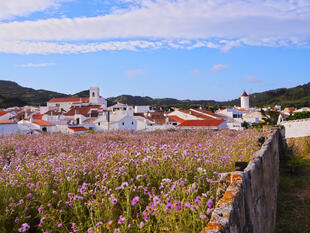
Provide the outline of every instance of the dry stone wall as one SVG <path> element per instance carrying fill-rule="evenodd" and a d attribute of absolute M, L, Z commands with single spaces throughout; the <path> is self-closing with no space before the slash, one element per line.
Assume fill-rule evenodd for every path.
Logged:
<path fill-rule="evenodd" d="M 279 165 L 279 158 L 284 155 L 285 142 L 283 138 L 283 128 L 277 128 L 264 144 L 260 150 L 253 155 L 253 159 L 248 165 L 244 171 L 222 174 L 217 195 L 218 202 L 210 221 L 205 229 L 202 230 L 202 233 L 218 233 L 222 232 L 227 233 L 270 233 L 274 232 L 276 224 L 277 195 L 278 187 Z"/>

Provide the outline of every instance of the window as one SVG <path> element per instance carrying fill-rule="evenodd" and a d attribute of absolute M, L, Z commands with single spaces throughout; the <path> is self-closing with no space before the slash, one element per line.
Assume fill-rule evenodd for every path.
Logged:
<path fill-rule="evenodd" d="M 132 122 L 132 125 L 134 125 L 134 122 Z"/>
<path fill-rule="evenodd" d="M 95 97 L 95 92 L 93 92 L 92 95 L 92 97 Z"/>
<path fill-rule="evenodd" d="M 45 127 L 43 127 L 42 130 L 43 132 L 47 132 L 47 128 Z"/>
<path fill-rule="evenodd" d="M 175 122 L 173 123 L 172 124 L 172 125 L 177 126 L 177 123 Z"/>
<path fill-rule="evenodd" d="M 125 106 L 123 109 L 125 112 L 127 110 Z"/>
<path fill-rule="evenodd" d="M 122 125 L 124 126 L 125 124 L 123 121 Z"/>
<path fill-rule="evenodd" d="M 99 121 L 98 126 L 100 126 L 100 122 Z"/>

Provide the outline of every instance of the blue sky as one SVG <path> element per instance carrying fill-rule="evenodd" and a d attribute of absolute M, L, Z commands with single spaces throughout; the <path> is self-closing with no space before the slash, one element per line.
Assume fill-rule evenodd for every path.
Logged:
<path fill-rule="evenodd" d="M 171 97 L 181 99 L 204 99 L 227 100 L 236 98 L 245 90 L 251 93 L 282 87 L 292 87 L 310 82 L 310 2 L 303 0 L 237 0 L 233 1 L 223 0 L 93 0 L 84 1 L 78 0 L 12 0 L 0 2 L 0 79 L 15 81 L 24 86 L 67 93 L 75 93 L 91 86 L 100 86 L 102 96 L 108 97 L 126 94 L 156 97 Z"/>

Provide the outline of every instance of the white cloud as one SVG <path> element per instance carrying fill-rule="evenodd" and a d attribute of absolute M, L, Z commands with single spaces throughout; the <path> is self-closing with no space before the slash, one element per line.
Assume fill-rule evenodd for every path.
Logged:
<path fill-rule="evenodd" d="M 79 44 L 71 43 L 66 43 L 44 42 L 39 42 L 17 41 L 0 41 L 0 52 L 4 53 L 25 54 L 59 54 L 82 53 L 86 53 L 104 51 L 112 51 L 125 50 L 136 51 L 140 49 L 155 49 L 161 46 L 161 42 L 137 41 L 119 41 L 96 43 L 77 43 Z"/>
<path fill-rule="evenodd" d="M 128 77 L 132 77 L 130 78 L 140 76 L 145 74 L 147 72 L 143 69 L 138 69 L 134 70 L 129 70 L 125 72 L 125 75 Z"/>
<path fill-rule="evenodd" d="M 191 71 L 190 74 L 191 76 L 196 77 L 194 76 L 199 76 L 200 74 L 200 70 L 199 69 L 195 69 Z"/>
<path fill-rule="evenodd" d="M 26 16 L 34 12 L 41 11 L 45 10 L 51 7 L 55 7 L 59 6 L 59 3 L 65 1 L 69 1 L 67 0 L 3 0 L 1 1 L 0 2 L 0 20 L 14 18 L 12 17 L 21 16 Z"/>
<path fill-rule="evenodd" d="M 211 69 L 211 72 L 216 73 L 222 70 L 224 70 L 228 68 L 228 66 L 223 64 L 216 64 L 218 65 L 214 65 Z"/>
<path fill-rule="evenodd" d="M 19 67 L 30 68 L 36 68 L 45 67 L 54 66 L 57 64 L 53 63 L 30 63 L 26 64 L 18 65 Z"/>
<path fill-rule="evenodd" d="M 166 47 L 176 49 L 192 49 L 205 47 L 216 48 L 226 51 L 234 47 L 246 46 L 297 47 L 309 47 L 310 31 L 310 2 L 305 0 L 237 0 L 233 1 L 223 0 L 119 0 L 126 3 L 127 8 L 114 9 L 108 14 L 96 17 L 90 17 L 51 19 L 31 21 L 0 23 L 0 41 L 7 44 L 13 41 L 19 41 L 19 43 L 27 43 L 29 49 L 25 53 L 55 52 L 60 53 L 87 52 L 118 49 L 141 49 L 141 47 L 129 45 L 134 41 L 143 41 L 147 43 L 157 43 L 155 48 Z M 25 1 L 11 0 L 6 2 L 12 2 L 12 10 L 9 10 L 9 3 L 1 3 L 5 10 L 0 10 L 0 19 L 4 17 L 27 14 L 52 7 L 64 0 L 31 0 Z M 17 2 L 29 2 L 23 4 L 19 10 Z M 143 48 L 154 48 L 154 46 L 147 45 Z M 55 51 L 51 51 L 50 47 L 55 47 Z M 1 52 L 6 48 L 0 48 Z"/>
<path fill-rule="evenodd" d="M 245 79 L 246 82 L 251 83 L 261 83 L 262 81 L 262 80 L 254 76 L 246 76 Z"/>

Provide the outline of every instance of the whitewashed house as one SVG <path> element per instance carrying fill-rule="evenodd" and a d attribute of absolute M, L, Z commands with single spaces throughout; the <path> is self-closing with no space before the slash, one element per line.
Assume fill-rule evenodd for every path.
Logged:
<path fill-rule="evenodd" d="M 49 110 L 56 110 L 54 109 L 68 111 L 74 106 L 85 106 L 98 105 L 105 109 L 107 108 L 107 101 L 101 96 L 100 95 L 100 91 L 99 87 L 90 87 L 89 92 L 89 97 L 85 97 L 81 98 L 77 97 L 67 98 L 54 98 L 48 102 L 47 101 L 47 106 Z"/>
<path fill-rule="evenodd" d="M 8 120 L 12 118 L 13 116 L 13 114 L 9 112 L 0 112 L 0 120 Z"/>
<path fill-rule="evenodd" d="M 9 120 L 0 120 L 0 136 L 13 134 L 20 133 L 19 127 L 18 126 L 16 122 Z"/>
<path fill-rule="evenodd" d="M 57 132 L 59 131 L 55 124 L 54 124 L 50 122 L 38 119 L 32 119 L 32 118 L 29 120 L 22 120 L 18 122 L 19 127 L 21 130 L 22 131 L 27 133 L 32 131 L 51 132 Z"/>
<path fill-rule="evenodd" d="M 143 113 L 154 112 L 156 111 L 152 108 L 154 107 L 148 106 L 135 106 L 134 109 L 134 113 Z"/>

